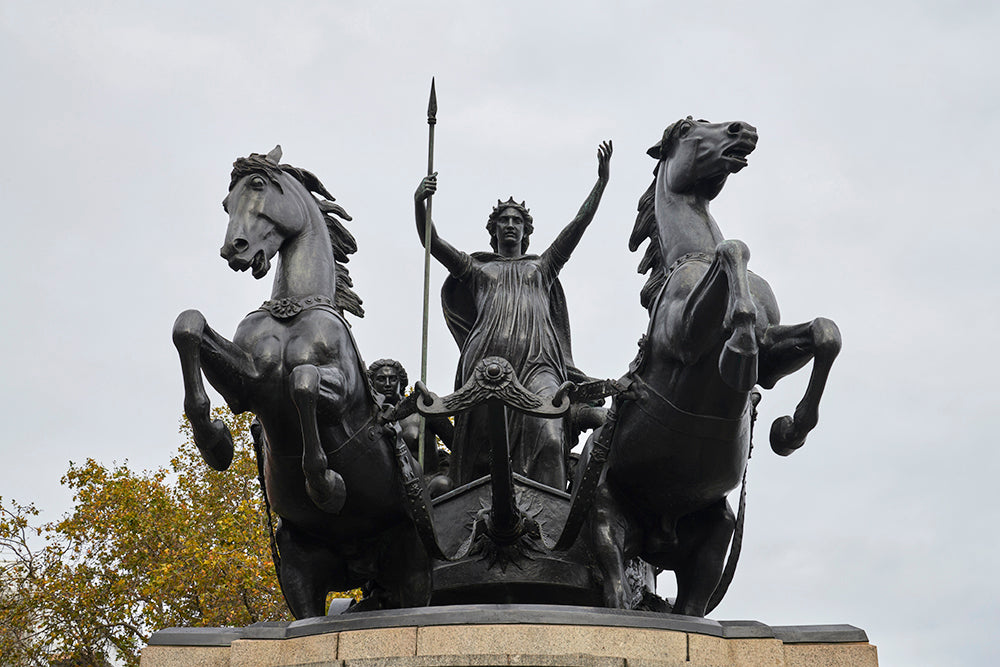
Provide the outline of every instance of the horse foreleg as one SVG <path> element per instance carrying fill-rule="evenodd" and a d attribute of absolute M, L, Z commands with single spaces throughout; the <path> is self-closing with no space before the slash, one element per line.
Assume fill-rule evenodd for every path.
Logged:
<path fill-rule="evenodd" d="M 306 490 L 311 499 L 321 509 L 334 515 L 340 512 L 346 500 L 346 485 L 341 475 L 328 468 L 328 461 L 322 445 L 317 418 L 317 404 L 322 392 L 324 399 L 339 405 L 344 400 L 344 375 L 337 369 L 304 364 L 294 368 L 290 375 L 290 389 L 292 399 L 299 413 L 303 444 L 302 467 L 305 479 Z"/>
<path fill-rule="evenodd" d="M 834 322 L 825 318 L 818 318 L 809 323 L 794 325 L 776 325 L 767 329 L 763 338 L 761 355 L 763 370 L 760 382 L 761 386 L 770 389 L 783 377 L 801 368 L 812 358 L 813 366 L 807 387 L 792 416 L 783 416 L 773 422 L 770 433 L 770 440 L 773 451 L 785 457 L 803 445 L 807 435 L 818 423 L 818 408 L 833 362 L 840 351 L 842 342 L 839 330 Z"/>
<path fill-rule="evenodd" d="M 185 412 L 191 424 L 194 441 L 206 463 L 216 470 L 228 469 L 233 457 L 233 441 L 227 426 L 220 420 L 213 420 L 210 415 L 211 405 L 203 381 L 201 356 L 205 345 L 223 338 L 209 328 L 203 315 L 198 310 L 188 310 L 178 315 L 173 328 L 173 341 L 179 354 L 185 391 L 184 406 Z"/>
<path fill-rule="evenodd" d="M 757 308 L 750 289 L 747 266 L 750 255 L 747 245 L 737 240 L 725 240 L 717 246 L 709 269 L 688 294 L 683 307 L 681 321 L 683 346 L 688 349 L 703 351 L 715 341 L 720 324 L 723 331 L 729 333 L 718 362 L 720 374 L 724 382 L 736 391 L 749 391 L 757 381 L 758 347 L 756 336 Z"/>
<path fill-rule="evenodd" d="M 716 261 L 722 262 L 729 284 L 729 295 L 722 325 L 724 331 L 732 331 L 719 357 L 719 371 L 724 382 L 737 391 L 749 391 L 757 382 L 759 350 L 756 337 L 757 308 L 750 290 L 747 266 L 750 255 L 749 249 L 743 242 L 736 240 L 725 240 L 716 247 Z"/>

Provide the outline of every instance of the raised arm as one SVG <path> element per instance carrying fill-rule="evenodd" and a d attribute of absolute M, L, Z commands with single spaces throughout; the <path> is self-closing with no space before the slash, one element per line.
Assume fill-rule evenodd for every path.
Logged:
<path fill-rule="evenodd" d="M 575 217 L 559 234 L 548 249 L 542 255 L 543 260 L 551 265 L 554 273 L 558 273 L 575 249 L 587 227 L 593 219 L 609 179 L 610 165 L 610 160 L 613 150 L 612 141 L 603 141 L 598 150 L 598 177 L 597 181 Z"/>
<path fill-rule="evenodd" d="M 430 229 L 431 254 L 453 275 L 460 275 L 466 267 L 469 260 L 467 255 L 439 237 L 432 221 Z M 425 235 L 427 218 L 425 201 L 436 191 L 437 183 L 437 171 L 422 180 L 414 195 L 415 205 L 415 215 L 418 237 L 423 245 L 426 245 Z"/>

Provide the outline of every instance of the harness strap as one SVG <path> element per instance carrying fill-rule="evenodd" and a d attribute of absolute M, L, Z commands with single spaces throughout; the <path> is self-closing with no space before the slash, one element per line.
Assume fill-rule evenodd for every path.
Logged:
<path fill-rule="evenodd" d="M 332 450 L 323 452 L 328 456 L 335 454 L 339 452 L 357 439 L 360 434 L 368 432 L 373 421 L 375 421 L 378 415 L 374 412 L 369 418 L 340 445 L 336 448 Z M 373 435 L 371 439 L 375 439 Z"/>
<path fill-rule="evenodd" d="M 402 430 L 397 421 L 383 426 L 383 432 L 395 443 L 392 447 L 401 481 L 410 516 L 414 523 L 419 537 L 431 558 L 448 561 L 453 560 L 461 556 L 448 557 L 438 542 L 431 512 L 431 500 L 424 481 L 412 464 L 413 460 L 408 448 L 402 436 Z"/>
<path fill-rule="evenodd" d="M 744 420 L 751 404 L 749 397 L 742 413 L 734 418 L 720 417 L 689 412 L 678 407 L 666 397 L 636 375 L 633 379 L 632 388 L 638 399 L 646 398 L 646 401 L 636 400 L 636 407 L 655 422 L 667 429 L 695 437 L 716 440 L 728 439 Z"/>

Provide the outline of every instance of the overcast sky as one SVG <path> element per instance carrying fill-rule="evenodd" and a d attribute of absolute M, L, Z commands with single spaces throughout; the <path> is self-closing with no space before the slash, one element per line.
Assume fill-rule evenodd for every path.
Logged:
<path fill-rule="evenodd" d="M 768 624 L 850 623 L 866 629 L 884 665 L 990 665 L 998 610 L 996 501 L 998 384 L 997 185 L 1000 180 L 1000 10 L 995 2 L 686 3 L 642 2 L 595 3 L 213 2 L 130 3 L 114 2 L 32 3 L 0 0 L 0 147 L 0 221 L 6 252 L 0 270 L 5 302 L 0 344 L 5 358 L 0 391 L 0 496 L 37 503 L 49 520 L 69 510 L 72 500 L 58 482 L 71 460 L 127 461 L 136 470 L 166 465 L 177 444 L 183 387 L 169 329 L 179 311 L 195 306 L 225 336 L 270 294 L 270 281 L 232 272 L 218 255 L 227 220 L 220 206 L 234 158 L 282 144 L 285 162 L 314 171 L 352 216 L 359 249 L 349 266 L 368 313 L 353 329 L 366 361 L 391 355 L 419 375 L 421 249 L 413 229 L 412 194 L 426 166 L 426 104 L 430 77 L 438 77 L 437 163 L 441 179 L 433 210 L 441 235 L 464 251 L 487 249 L 486 217 L 497 198 L 526 199 L 536 223 L 531 247 L 541 251 L 573 216 L 595 180 L 597 144 L 614 139 L 611 180 L 597 216 L 563 273 L 578 365 L 594 377 L 622 375 L 647 322 L 637 294 L 644 282 L 626 245 L 638 198 L 649 183 L 654 162 L 644 154 L 670 122 L 689 114 L 715 121 L 746 120 L 759 130 L 758 148 L 712 206 L 725 236 L 744 240 L 752 250 L 751 268 L 769 280 L 788 324 L 827 315 L 839 324 L 845 340 L 821 407 L 821 423 L 804 448 L 785 460 L 772 454 L 762 436 L 750 465 L 746 537 L 736 580 L 714 619 L 756 619 Z M 458 355 L 433 298 L 429 385 L 440 394 L 450 390 Z M 761 425 L 792 410 L 806 382 L 802 372 L 763 397 Z M 446 274 L 434 266 L 434 292 Z"/>

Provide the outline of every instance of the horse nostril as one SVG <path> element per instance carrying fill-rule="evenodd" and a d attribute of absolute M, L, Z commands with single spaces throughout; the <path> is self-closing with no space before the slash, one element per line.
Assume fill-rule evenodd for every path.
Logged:
<path fill-rule="evenodd" d="M 732 134 L 737 134 L 741 132 L 743 128 L 742 124 L 739 122 L 732 122 L 728 128 L 728 132 Z"/>
<path fill-rule="evenodd" d="M 249 243 L 244 239 L 238 238 L 233 241 L 232 245 L 238 254 L 246 251 L 249 247 Z"/>

